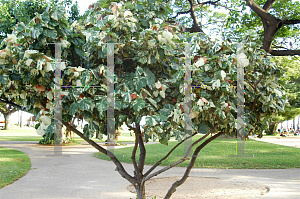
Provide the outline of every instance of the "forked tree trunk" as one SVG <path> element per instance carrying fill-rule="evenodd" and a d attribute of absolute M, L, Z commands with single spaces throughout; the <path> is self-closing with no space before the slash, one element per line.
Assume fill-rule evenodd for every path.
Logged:
<path fill-rule="evenodd" d="M 10 124 L 9 120 L 11 113 L 5 113 L 7 114 L 3 114 L 5 119 L 5 128 L 4 129 L 6 130 L 10 130 Z"/>

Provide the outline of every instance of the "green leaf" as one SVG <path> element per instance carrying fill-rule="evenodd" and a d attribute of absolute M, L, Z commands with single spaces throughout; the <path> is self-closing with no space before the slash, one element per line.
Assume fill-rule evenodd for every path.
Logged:
<path fill-rule="evenodd" d="M 9 77 L 11 80 L 17 81 L 21 79 L 21 74 L 10 74 Z"/>
<path fill-rule="evenodd" d="M 100 20 L 98 21 L 96 26 L 100 29 L 104 28 L 102 27 L 106 27 L 106 25 L 107 21 L 105 20 Z"/>
<path fill-rule="evenodd" d="M 174 133 L 175 141 L 176 139 L 179 143 L 180 142 L 184 139 L 185 133 L 184 131 L 179 130 L 175 130 Z"/>
<path fill-rule="evenodd" d="M 35 40 L 36 39 L 43 33 L 43 29 L 41 25 L 42 24 L 37 24 L 32 31 L 32 36 Z"/>
<path fill-rule="evenodd" d="M 119 115 L 119 117 L 118 121 L 121 123 L 125 122 L 127 119 L 127 115 Z"/>
<path fill-rule="evenodd" d="M 96 103 L 97 110 L 99 111 L 101 115 L 107 110 L 107 101 L 106 97 L 102 97 L 100 101 Z"/>
<path fill-rule="evenodd" d="M 140 77 L 143 73 L 144 72 L 143 68 L 139 67 L 137 67 L 135 71 L 135 77 Z"/>
<path fill-rule="evenodd" d="M 64 8 L 63 6 L 58 6 L 60 7 L 54 8 L 54 10 L 50 13 L 50 17 L 54 19 L 54 20 L 58 20 L 62 18 L 64 14 L 65 13 Z"/>
<path fill-rule="evenodd" d="M 74 115 L 78 110 L 79 105 L 76 101 L 74 102 L 70 105 L 70 110 L 69 111 L 71 115 Z"/>
<path fill-rule="evenodd" d="M 161 114 L 152 116 L 158 123 L 160 122 L 164 122 L 168 120 L 168 117 L 164 115 L 159 115 Z"/>
<path fill-rule="evenodd" d="M 225 112 L 220 110 L 218 114 L 221 120 L 222 119 L 223 121 L 223 119 L 227 119 L 226 118 Z"/>
<path fill-rule="evenodd" d="M 6 75 L 0 75 L 0 84 L 2 85 L 6 85 L 8 82 L 8 77 L 10 76 Z"/>
<path fill-rule="evenodd" d="M 44 28 L 43 34 L 47 37 L 49 37 L 55 39 L 56 39 L 57 35 L 57 31 L 54 29 L 48 29 Z"/>
<path fill-rule="evenodd" d="M 193 54 L 198 52 L 200 49 L 199 45 L 197 43 L 194 45 L 192 45 L 191 50 L 192 55 Z"/>
<path fill-rule="evenodd" d="M 88 121 L 93 119 L 93 114 L 90 112 L 86 110 L 85 110 L 80 114 L 82 114 L 85 120 Z"/>
<path fill-rule="evenodd" d="M 46 135 L 45 140 L 46 141 L 50 139 L 51 139 L 51 138 L 53 135 L 55 131 L 56 127 L 54 124 L 54 122 L 52 123 L 46 128 L 45 135 Z"/>
<path fill-rule="evenodd" d="M 137 78 L 133 79 L 135 80 L 133 83 L 135 87 L 135 90 L 138 92 L 140 92 L 141 88 L 145 87 L 147 84 L 147 78 L 145 77 L 139 77 L 141 78 Z"/>
<path fill-rule="evenodd" d="M 167 117 L 169 116 L 174 109 L 176 107 L 172 106 L 174 105 L 166 104 L 163 108 L 159 110 L 159 114 L 163 115 Z"/>
<path fill-rule="evenodd" d="M 148 60 L 147 57 L 143 56 L 144 57 L 140 57 L 137 59 L 139 63 L 140 62 L 142 64 L 146 64 Z"/>
<path fill-rule="evenodd" d="M 181 67 L 177 64 L 176 60 L 172 60 L 171 68 L 175 70 L 177 70 Z"/>
<path fill-rule="evenodd" d="M 85 124 L 83 129 L 83 133 L 86 138 L 91 139 L 92 138 L 92 134 L 90 132 L 89 125 L 87 124 Z"/>
<path fill-rule="evenodd" d="M 165 137 L 164 137 L 160 139 L 159 140 L 160 143 L 168 146 L 168 139 Z"/>
<path fill-rule="evenodd" d="M 132 10 L 136 9 L 135 8 L 135 4 L 133 4 L 130 2 L 126 2 L 125 5 L 126 8 Z"/>
<path fill-rule="evenodd" d="M 155 126 L 157 123 L 155 119 L 150 116 L 146 116 L 145 121 L 146 121 L 146 125 L 147 124 L 150 126 Z"/>
<path fill-rule="evenodd" d="M 147 68 L 144 70 L 145 77 L 146 76 L 147 84 L 151 90 L 152 89 L 153 89 L 156 79 L 155 75 Z"/>
<path fill-rule="evenodd" d="M 78 49 L 80 48 L 75 47 L 75 51 L 79 56 L 83 57 L 84 55 L 82 51 L 83 50 Z M 99 52 L 98 51 L 98 53 L 99 53 Z"/>
<path fill-rule="evenodd" d="M 87 70 L 81 73 L 81 77 L 80 80 L 83 86 L 87 85 L 87 84 L 90 79 L 90 71 Z"/>
<path fill-rule="evenodd" d="M 22 22 L 18 24 L 17 28 L 17 32 L 22 32 L 26 27 L 24 23 Z"/>
<path fill-rule="evenodd" d="M 115 101 L 115 110 L 121 110 L 122 108 L 122 101 L 117 99 Z"/>
<path fill-rule="evenodd" d="M 136 7 L 136 9 L 141 10 L 145 7 L 144 6 L 140 4 L 139 3 Z"/>
<path fill-rule="evenodd" d="M 145 107 L 145 101 L 142 99 L 135 99 L 134 101 L 133 99 L 132 105 L 133 109 L 138 112 Z"/>
<path fill-rule="evenodd" d="M 130 103 L 131 101 L 131 94 L 129 92 L 125 92 L 121 94 L 122 97 L 124 102 Z"/>
<path fill-rule="evenodd" d="M 46 23 L 48 23 L 50 21 L 50 17 L 48 13 L 47 12 L 43 12 L 42 16 L 41 14 L 42 20 Z"/>
<path fill-rule="evenodd" d="M 154 108 L 157 108 L 157 102 L 154 100 L 150 98 L 147 98 L 152 105 L 156 107 Z"/>
<path fill-rule="evenodd" d="M 202 134 L 206 134 L 210 129 L 209 127 L 202 122 L 198 127 L 198 132 Z"/>
<path fill-rule="evenodd" d="M 82 100 L 79 102 L 79 108 L 83 110 L 90 110 L 92 102 L 92 99 L 88 98 L 86 98 Z"/>
<path fill-rule="evenodd" d="M 37 123 L 34 128 L 37 130 L 41 124 L 42 123 Z"/>

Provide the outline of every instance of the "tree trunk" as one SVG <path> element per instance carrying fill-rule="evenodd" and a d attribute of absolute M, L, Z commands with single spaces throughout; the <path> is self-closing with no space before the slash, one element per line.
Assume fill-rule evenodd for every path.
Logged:
<path fill-rule="evenodd" d="M 10 124 L 9 120 L 11 113 L 6 113 L 8 114 L 3 114 L 5 119 L 5 128 L 3 129 L 7 130 L 10 130 Z"/>
<path fill-rule="evenodd" d="M 137 186 L 136 187 L 137 199 L 146 199 L 145 190 L 145 184 L 144 183 Z"/>
<path fill-rule="evenodd" d="M 23 121 L 22 112 L 21 110 L 20 121 L 20 128 L 24 127 L 23 126 Z"/>

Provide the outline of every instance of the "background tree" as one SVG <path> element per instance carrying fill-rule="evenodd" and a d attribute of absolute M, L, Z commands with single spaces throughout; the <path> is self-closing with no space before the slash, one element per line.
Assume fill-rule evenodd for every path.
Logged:
<path fill-rule="evenodd" d="M 19 110 L 19 109 L 14 106 L 8 104 L 2 103 L 0 101 L 0 113 L 2 113 L 4 117 L 5 121 L 5 128 L 3 129 L 8 130 L 10 129 L 10 125 L 9 121 L 11 114 Z"/>
<path fill-rule="evenodd" d="M 269 134 L 274 134 L 279 123 L 289 120 L 294 119 L 298 115 L 300 115 L 300 78 L 299 61 L 297 57 L 275 57 L 273 59 L 277 65 L 285 71 L 284 75 L 280 78 L 280 80 L 284 86 L 288 102 L 288 103 L 283 112 L 279 112 L 275 117 L 271 118 L 269 129 Z"/>
<path fill-rule="evenodd" d="M 248 99 L 245 108 L 247 129 L 260 128 L 257 118 L 261 119 L 271 113 L 275 113 L 284 108 L 285 97 L 281 91 L 281 86 L 274 81 L 280 77 L 281 72 L 264 51 L 258 48 L 262 45 L 253 33 L 240 39 L 245 43 L 245 55 L 239 54 L 235 43 L 219 40 L 212 41 L 205 33 L 186 33 L 181 25 L 166 22 L 170 8 L 162 1 L 152 1 L 127 2 L 123 5 L 115 3 L 110 4 L 105 1 L 100 1 L 94 4 L 87 18 L 81 23 L 69 23 L 64 7 L 51 7 L 41 14 L 34 17 L 27 25 L 20 22 L 13 33 L 3 40 L 0 53 L 0 77 L 1 97 L 6 97 L 11 105 L 19 107 L 23 106 L 41 121 L 36 131 L 47 139 L 51 138 L 55 132 L 54 113 L 54 47 L 46 44 L 60 41 L 62 45 L 62 84 L 69 87 L 62 90 L 62 123 L 102 153 L 108 155 L 116 166 L 116 170 L 135 187 L 139 199 L 145 198 L 145 182 L 155 176 L 185 161 L 191 161 L 182 178 L 171 186 L 165 198 L 170 198 L 175 191 L 187 178 L 201 149 L 213 140 L 225 133 L 235 133 L 236 117 L 237 110 L 236 105 L 237 94 L 235 88 L 237 77 L 237 63 L 247 67 L 247 71 L 254 71 L 248 76 L 245 94 Z M 132 153 L 133 176 L 127 172 L 114 154 L 91 140 L 94 135 L 98 137 L 113 129 L 108 122 L 113 122 L 114 129 L 118 129 L 124 122 L 135 134 L 135 143 Z M 163 144 L 167 144 L 172 135 L 180 142 L 170 152 L 147 171 L 144 171 L 146 152 L 142 136 L 143 131 L 147 142 L 152 135 Z M 186 154 L 175 163 L 155 172 L 154 170 L 181 144 L 199 132 L 206 135 L 192 143 Z M 81 133 L 68 123 L 75 117 L 83 118 L 88 122 Z M 185 86 L 185 62 L 190 62 L 192 66 L 191 88 Z M 107 68 L 107 52 L 115 56 L 114 75 Z M 114 108 L 114 120 L 107 120 L 107 106 Z M 184 54 L 185 48 L 184 42 L 191 43 L 191 56 Z M 185 104 L 186 94 L 191 92 L 190 111 Z M 107 98 L 111 83 L 115 83 L 114 95 Z M 140 122 L 145 115 L 147 124 L 141 129 Z M 204 140 L 211 132 L 217 133 L 208 139 Z M 109 49 L 110 43 L 115 43 L 114 49 Z M 189 159 L 189 155 L 194 147 L 193 156 Z M 251 109 L 255 105 L 256 113 Z M 140 152 L 137 158 L 137 147 Z"/>
<path fill-rule="evenodd" d="M 0 0 L 0 40 L 2 41 L 4 37 L 5 39 L 7 34 L 11 34 L 14 28 L 15 24 L 22 22 L 25 24 L 29 23 L 30 20 L 35 17 L 36 14 L 42 14 L 46 9 L 49 4 L 53 6 L 61 5 L 71 9 L 68 11 L 69 17 L 69 21 L 72 22 L 80 18 L 79 13 L 78 4 L 76 0 L 74 4 L 72 0 L 65 0 L 61 1 L 57 0 Z"/>
<path fill-rule="evenodd" d="M 246 0 L 242 1 L 238 0 L 217 0 L 213 1 L 199 0 L 186 0 L 182 1 L 166 1 L 171 4 L 175 11 L 174 14 L 169 16 L 171 20 L 177 19 L 177 20 L 185 22 L 188 31 L 193 32 L 202 32 L 207 28 L 210 30 L 209 26 L 217 27 L 216 24 L 220 26 L 222 33 L 224 27 L 227 28 L 226 38 L 233 39 L 238 38 L 246 32 L 251 29 L 257 30 L 261 37 L 260 38 L 263 42 L 262 47 L 265 51 L 275 56 L 296 55 L 300 55 L 299 47 L 299 25 L 300 21 L 299 17 L 300 11 L 300 5 L 299 1 L 279 0 Z"/>

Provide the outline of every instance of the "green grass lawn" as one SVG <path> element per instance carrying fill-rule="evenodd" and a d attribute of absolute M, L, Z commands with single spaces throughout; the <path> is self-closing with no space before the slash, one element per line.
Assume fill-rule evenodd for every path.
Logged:
<path fill-rule="evenodd" d="M 219 138 L 206 145 L 200 152 L 194 166 L 196 168 L 241 169 L 277 169 L 296 168 L 300 168 L 300 149 L 263 142 L 252 140 L 246 141 L 245 150 L 245 155 L 251 155 L 251 157 L 227 157 L 231 155 L 235 155 L 236 147 L 236 143 L 235 139 L 225 138 Z M 160 144 L 146 145 L 146 165 L 153 165 L 175 146 L 178 142 L 171 141 L 168 146 Z M 163 161 L 161 165 L 164 166 L 172 164 L 184 156 L 184 146 L 182 145 L 175 150 L 167 159 Z M 128 148 L 114 149 L 115 153 L 121 162 L 132 163 L 131 158 L 132 147 L 126 147 Z M 94 156 L 100 159 L 109 160 L 108 157 L 99 153 L 95 153 Z M 188 165 L 189 161 L 185 161 L 177 166 L 185 167 Z M 138 160 L 139 155 L 136 156 Z"/>
<path fill-rule="evenodd" d="M 16 150 L 5 148 L 0 147 L 0 188 L 1 188 L 8 185 L 12 183 L 23 176 L 29 171 L 31 167 L 31 163 L 29 157 L 24 153 Z"/>

